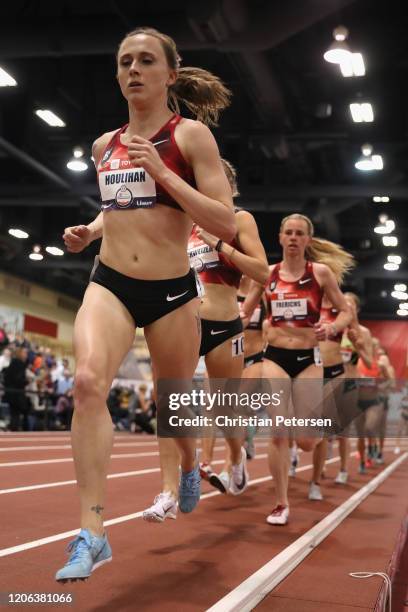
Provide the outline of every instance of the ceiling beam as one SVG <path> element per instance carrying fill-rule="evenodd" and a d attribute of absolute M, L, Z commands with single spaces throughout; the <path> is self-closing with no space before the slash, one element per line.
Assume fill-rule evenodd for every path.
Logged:
<path fill-rule="evenodd" d="M 3 149 L 9 156 L 19 160 L 21 162 L 32 169 L 52 183 L 65 191 L 73 192 L 73 186 L 68 182 L 52 170 L 5 139 L 0 136 L 0 149 Z M 90 197 L 84 195 L 80 197 L 84 203 L 95 210 L 100 210 L 100 205 Z"/>

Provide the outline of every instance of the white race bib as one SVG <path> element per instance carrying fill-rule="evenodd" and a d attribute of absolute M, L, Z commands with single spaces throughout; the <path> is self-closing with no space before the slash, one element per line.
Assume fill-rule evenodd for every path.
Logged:
<path fill-rule="evenodd" d="M 206 244 L 201 244 L 194 246 L 189 243 L 188 249 L 188 253 L 190 260 L 190 266 L 195 269 L 198 273 L 219 266 L 219 256 L 218 252 Z"/>
<path fill-rule="evenodd" d="M 144 207 L 153 207 L 156 202 L 156 185 L 154 179 L 142 168 L 134 168 L 130 167 L 129 169 L 110 170 L 99 173 L 99 184 L 103 209 L 116 208 L 120 209 Z"/>
<path fill-rule="evenodd" d="M 271 303 L 272 309 L 272 316 L 278 318 L 282 318 L 289 321 L 295 318 L 307 316 L 308 312 L 308 302 L 306 298 L 294 298 L 292 299 L 272 299 Z"/>

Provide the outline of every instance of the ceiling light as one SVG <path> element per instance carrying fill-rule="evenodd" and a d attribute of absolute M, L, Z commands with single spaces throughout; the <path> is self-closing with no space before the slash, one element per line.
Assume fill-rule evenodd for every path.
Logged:
<path fill-rule="evenodd" d="M 380 170 L 383 168 L 383 161 L 381 155 L 372 155 L 373 148 L 371 144 L 365 143 L 367 144 L 362 145 L 361 149 L 363 156 L 355 163 L 355 167 L 361 171 L 365 171 Z"/>
<path fill-rule="evenodd" d="M 353 121 L 356 122 L 371 122 L 374 120 L 374 116 L 372 106 L 370 103 L 351 103 L 349 106 Z"/>
<path fill-rule="evenodd" d="M 408 302 L 404 302 L 399 304 L 399 309 L 402 310 L 408 310 Z"/>
<path fill-rule="evenodd" d="M 40 109 L 35 111 L 35 114 L 39 117 L 45 122 L 49 125 L 53 127 L 65 127 L 66 124 L 54 113 L 50 110 L 43 109 L 43 110 Z"/>
<path fill-rule="evenodd" d="M 408 310 L 403 310 L 399 309 L 398 311 L 397 309 L 397 315 L 404 317 L 404 316 L 408 316 Z"/>
<path fill-rule="evenodd" d="M 324 59 L 331 63 L 341 64 L 342 62 L 346 62 L 351 60 L 351 53 L 350 49 L 348 45 L 345 41 L 348 36 L 348 30 L 343 26 L 339 26 L 333 30 L 333 38 L 335 39 L 328 49 L 324 54 Z"/>
<path fill-rule="evenodd" d="M 388 255 L 387 260 L 389 262 L 397 264 L 401 264 L 402 260 L 401 256 L 397 255 Z"/>
<path fill-rule="evenodd" d="M 388 271 L 396 271 L 399 269 L 399 265 L 395 263 L 391 263 L 389 262 L 384 264 L 384 269 Z"/>
<path fill-rule="evenodd" d="M 76 146 L 73 150 L 73 157 L 67 164 L 67 168 L 75 172 L 82 172 L 88 169 L 88 165 L 85 161 L 81 159 L 84 155 L 84 151 L 81 146 Z"/>
<path fill-rule="evenodd" d="M 349 57 L 345 57 L 340 63 L 340 68 L 341 72 L 344 77 L 356 77 L 365 75 L 365 68 L 364 61 L 363 57 L 361 53 L 350 53 Z"/>
<path fill-rule="evenodd" d="M 10 75 L 3 69 L 0 66 L 0 87 L 14 86 L 18 85 L 14 78 Z"/>
<path fill-rule="evenodd" d="M 398 246 L 398 238 L 395 236 L 383 236 L 382 239 L 383 245 L 386 246 L 393 247 Z"/>
<path fill-rule="evenodd" d="M 26 232 L 20 229 L 14 228 L 10 228 L 8 231 L 9 234 L 16 238 L 21 239 L 25 239 L 29 237 L 29 234 Z"/>
<path fill-rule="evenodd" d="M 64 251 L 57 247 L 53 246 L 47 246 L 45 250 L 50 254 L 56 256 L 60 256 L 64 255 Z"/>
<path fill-rule="evenodd" d="M 396 291 L 400 291 L 405 292 L 407 289 L 407 285 L 403 283 L 399 283 L 401 284 L 395 284 L 394 286 L 394 290 Z"/>
<path fill-rule="evenodd" d="M 373 202 L 378 203 L 388 203 L 390 200 L 391 199 L 387 196 L 373 196 Z"/>
<path fill-rule="evenodd" d="M 395 222 L 392 220 L 388 219 L 386 215 L 381 215 L 379 218 L 380 224 L 374 228 L 374 232 L 378 234 L 388 234 L 395 230 Z"/>
<path fill-rule="evenodd" d="M 408 298 L 408 293 L 407 293 L 403 291 L 393 291 L 391 294 L 392 297 L 399 300 L 407 300 Z"/>
<path fill-rule="evenodd" d="M 67 164 L 67 168 L 71 170 L 72 171 L 78 172 L 82 172 L 88 169 L 88 165 L 83 161 L 75 159 L 71 159 Z"/>
<path fill-rule="evenodd" d="M 29 258 L 32 260 L 39 261 L 43 259 L 43 255 L 41 253 L 41 247 L 38 245 L 34 245 L 33 248 L 32 252 L 29 254 Z"/>
<path fill-rule="evenodd" d="M 77 146 L 75 148 L 74 146 L 73 153 L 74 157 L 78 159 L 82 157 L 83 157 L 84 153 L 83 147 Z"/>

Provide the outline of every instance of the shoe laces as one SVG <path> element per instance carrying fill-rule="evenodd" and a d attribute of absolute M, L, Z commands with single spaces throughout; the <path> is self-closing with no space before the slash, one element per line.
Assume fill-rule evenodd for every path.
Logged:
<path fill-rule="evenodd" d="M 239 464 L 233 465 L 232 466 L 232 473 L 234 478 L 237 476 L 241 475 L 243 467 L 243 463 L 242 460 Z"/>
<path fill-rule="evenodd" d="M 190 492 L 195 494 L 200 481 L 199 474 L 197 476 L 197 470 L 195 469 L 187 476 L 184 475 L 183 479 L 182 477 L 182 486 L 183 492 Z"/>
<path fill-rule="evenodd" d="M 82 560 L 86 554 L 88 554 L 91 547 L 91 539 L 89 534 L 87 531 L 83 531 L 72 541 L 68 544 L 67 551 L 69 552 L 73 551 L 73 552 L 67 564 L 68 565 L 75 563 Z"/>
<path fill-rule="evenodd" d="M 282 505 L 278 505 L 272 510 L 271 515 L 275 515 L 274 516 L 282 514 L 282 513 L 286 508 L 286 506 Z"/>
<path fill-rule="evenodd" d="M 164 492 L 160 492 L 154 499 L 154 504 L 156 504 L 161 501 L 168 500 L 170 501 L 171 496 L 172 497 L 169 493 Z"/>

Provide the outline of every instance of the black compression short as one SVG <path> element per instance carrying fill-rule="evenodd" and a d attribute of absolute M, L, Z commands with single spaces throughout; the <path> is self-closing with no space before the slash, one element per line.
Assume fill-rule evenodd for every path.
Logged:
<path fill-rule="evenodd" d="M 202 333 L 200 351 L 200 356 L 205 355 L 230 338 L 243 332 L 242 320 L 238 316 L 236 319 L 229 321 L 216 321 L 201 319 Z"/>
<path fill-rule="evenodd" d="M 191 269 L 185 276 L 162 280 L 141 280 L 126 276 L 107 266 L 100 261 L 90 281 L 105 287 L 116 296 L 127 309 L 134 320 L 136 327 L 143 327 L 152 323 L 198 296 L 195 274 Z"/>

